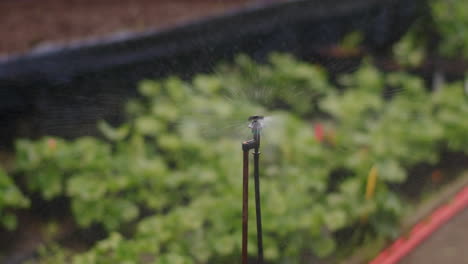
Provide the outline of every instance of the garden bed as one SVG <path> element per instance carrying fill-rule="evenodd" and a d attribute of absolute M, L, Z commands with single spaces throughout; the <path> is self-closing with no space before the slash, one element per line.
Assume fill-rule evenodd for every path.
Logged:
<path fill-rule="evenodd" d="M 3 84 L 21 88 L 21 98 L 27 103 L 17 124 L 24 131 L 13 135 L 39 139 L 16 140 L 15 156 L 7 170 L 0 169 L 0 190 L 10 195 L 0 197 L 0 206 L 7 209 L 0 219 L 4 228 L 15 229 L 15 215 L 25 230 L 4 231 L 6 237 L 19 237 L 18 244 L 35 245 L 24 248 L 12 246 L 9 262 L 25 260 L 88 263 L 92 260 L 116 262 L 131 261 L 170 263 L 230 263 L 239 258 L 240 190 L 239 163 L 240 142 L 246 138 L 237 136 L 236 131 L 223 129 L 253 113 L 271 113 L 280 124 L 266 133 L 262 153 L 262 169 L 265 240 L 265 257 L 272 263 L 283 261 L 302 263 L 320 258 L 325 261 L 345 258 L 360 247 L 372 251 L 369 257 L 406 229 L 399 223 L 407 211 L 451 181 L 466 168 L 468 126 L 462 121 L 467 109 L 466 88 L 458 71 L 446 83 L 435 78 L 439 70 L 429 59 L 415 67 L 405 65 L 401 58 L 412 58 L 415 52 L 398 53 L 399 58 L 386 61 L 377 55 L 374 61 L 361 58 L 380 48 L 368 44 L 388 43 L 392 38 L 386 33 L 386 42 L 368 35 L 373 26 L 361 27 L 361 43 L 340 29 L 350 21 L 369 22 L 369 18 L 360 20 L 354 17 L 380 9 L 341 9 L 337 26 L 330 18 L 304 8 L 307 1 L 291 1 L 267 10 L 260 9 L 177 28 L 171 31 L 42 52 L 7 61 L 2 65 L 13 66 L 0 73 Z M 318 65 L 296 59 L 290 55 L 272 53 L 264 64 L 266 51 L 280 49 L 275 33 L 280 33 L 293 53 L 323 64 Z M 334 35 L 327 40 L 338 40 L 339 45 L 328 46 L 317 39 L 317 48 L 304 41 L 317 35 L 322 21 L 325 29 L 332 29 Z M 249 27 L 230 44 L 229 31 L 210 39 L 207 35 L 227 28 L 236 33 L 236 27 L 229 27 L 234 20 L 245 22 Z M 236 51 L 245 51 L 252 56 L 239 55 L 231 62 L 215 67 L 209 64 L 219 58 L 229 58 Z M 197 37 L 195 43 L 180 44 L 187 33 Z M 69 68 L 60 68 L 73 58 L 80 62 Z M 289 19 L 287 26 L 277 21 L 279 15 Z M 159 78 L 171 73 L 178 73 L 180 77 Z M 139 80 L 138 94 L 131 88 Z M 28 228 L 41 230 L 31 236 Z M 257 25 L 266 18 L 274 22 Z M 36 72 L 44 64 L 51 68 Z M 198 74 L 207 68 L 212 74 Z M 408 44 L 405 38 L 396 45 Z M 160 55 L 168 51 L 174 52 L 165 57 Z M 174 68 L 154 70 L 170 65 Z M 40 111 L 31 117 L 32 109 Z M 96 118 L 108 121 L 96 123 Z M 307 30 L 313 23 L 314 31 Z M 87 68 L 94 60 L 97 64 Z"/>
<path fill-rule="evenodd" d="M 204 262 L 225 259 L 229 262 L 237 257 L 238 227 L 240 192 L 235 186 L 241 186 L 237 168 L 241 163 L 239 145 L 245 138 L 236 136 L 235 131 L 222 129 L 254 113 L 272 113 L 279 125 L 265 132 L 263 176 L 264 217 L 266 257 L 271 263 L 284 258 L 292 261 L 329 256 L 340 259 L 367 242 L 381 245 L 390 238 L 399 234 L 399 222 L 406 209 L 405 202 L 419 200 L 432 186 L 436 189 L 453 175 L 450 161 L 465 157 L 466 126 L 457 114 L 467 111 L 463 87 L 460 83 L 450 83 L 435 91 L 426 88 L 423 78 L 403 72 L 382 72 L 369 62 L 363 62 L 355 72 L 337 77 L 340 89 L 330 82 L 327 72 L 321 67 L 297 60 L 286 54 L 271 54 L 268 64 L 258 64 L 245 55 L 237 56 L 235 64 L 223 64 L 216 68 L 216 74 L 199 74 L 188 82 L 175 77 L 141 81 L 138 90 L 141 95 L 129 101 L 126 108 L 127 118 L 115 128 L 102 122 L 97 125 L 102 133 L 100 137 L 81 137 L 73 140 L 51 137 L 38 140 L 19 140 L 16 145 L 16 159 L 11 174 L 27 197 L 41 196 L 32 200 L 30 208 L 42 208 L 41 203 L 51 205 L 57 199 L 70 206 L 57 211 L 71 213 L 77 230 L 86 230 L 97 225 L 106 237 L 87 245 L 85 253 L 81 254 L 73 247 L 59 242 L 58 252 L 53 247 L 40 254 L 41 258 L 72 258 L 81 263 L 93 258 L 108 259 L 108 249 L 114 262 L 146 257 Z M 18 199 L 6 201 L 17 207 L 26 206 L 28 200 L 15 191 Z M 323 126 L 323 136 L 315 135 L 311 123 Z M 401 90 L 386 97 L 389 86 Z M 14 227 L 11 218 L 5 218 L 5 226 Z M 192 250 L 195 243 L 205 250 Z M 168 238 L 159 232 L 168 232 Z M 221 235 L 223 243 L 218 244 Z"/>

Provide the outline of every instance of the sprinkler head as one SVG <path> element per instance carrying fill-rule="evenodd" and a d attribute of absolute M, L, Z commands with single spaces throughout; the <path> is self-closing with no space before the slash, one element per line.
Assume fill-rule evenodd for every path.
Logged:
<path fill-rule="evenodd" d="M 250 122 L 248 126 L 251 130 L 254 136 L 257 135 L 259 135 L 263 127 L 263 123 L 264 117 L 262 116 L 256 115 L 254 116 L 250 116 L 248 119 Z"/>

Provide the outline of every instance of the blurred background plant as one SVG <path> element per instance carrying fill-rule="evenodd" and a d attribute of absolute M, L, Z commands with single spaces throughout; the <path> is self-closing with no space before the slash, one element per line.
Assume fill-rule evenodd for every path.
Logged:
<path fill-rule="evenodd" d="M 405 66 L 410 66 L 414 67 L 420 65 L 426 60 L 433 60 L 439 57 L 442 58 L 458 60 L 466 60 L 468 57 L 468 30 L 467 32 L 468 21 L 467 10 L 468 2 L 456 0 L 452 1 L 436 0 L 427 1 L 429 11 L 426 16 L 420 18 L 413 24 L 409 30 L 395 46 L 393 50 L 398 62 Z"/>
<path fill-rule="evenodd" d="M 69 197 L 74 219 L 82 228 L 98 222 L 109 232 L 109 237 L 99 242 L 87 252 L 73 256 L 74 263 L 121 263 L 139 260 L 154 260 L 158 263 L 236 263 L 240 248 L 240 166 L 240 140 L 236 135 L 217 131 L 220 124 L 234 116 L 245 117 L 270 107 L 275 120 L 274 127 L 265 131 L 262 168 L 265 240 L 265 256 L 270 261 L 299 263 L 301 256 L 311 252 L 320 257 L 328 256 L 334 252 L 350 250 L 368 240 L 395 237 L 398 233 L 399 220 L 404 212 L 403 197 L 398 189 L 392 190 L 388 185 L 404 183 L 412 167 L 422 163 L 437 164 L 443 150 L 468 153 L 466 138 L 468 126 L 463 120 L 468 111 L 468 101 L 461 83 L 454 83 L 434 93 L 426 89 L 421 78 L 402 72 L 382 73 L 367 61 L 354 73 L 341 76 L 338 83 L 346 89 L 339 91 L 330 84 L 324 71 L 316 66 L 296 60 L 289 55 L 273 54 L 269 64 L 258 65 L 245 56 L 238 57 L 236 64 L 222 66 L 213 74 L 196 75 L 190 83 L 173 77 L 162 80 L 145 80 L 139 85 L 140 96 L 127 104 L 128 121 L 115 128 L 103 122 L 98 125 L 105 137 L 101 139 L 86 137 L 70 141 L 57 138 L 45 138 L 39 141 L 19 140 L 16 146 L 17 155 L 15 167 L 11 174 L 24 180 L 28 192 L 37 192 L 46 200 L 61 197 Z M 232 89 L 253 91 L 252 87 L 269 87 L 268 93 L 261 94 L 263 101 L 231 100 Z M 374 165 L 378 174 L 375 191 L 366 198 L 365 191 L 369 172 Z M 283 87 L 302 87 L 310 96 L 284 97 Z M 316 140 L 312 123 L 325 124 L 327 140 Z M 389 98 L 384 97 L 387 87 L 402 90 Z M 6 205 L 27 205 L 18 192 L 19 202 Z M 254 245 L 255 229 L 250 229 L 251 245 Z M 350 233 L 349 237 L 337 239 L 344 232 Z M 285 110 L 274 108 L 275 104 L 283 106 Z"/>

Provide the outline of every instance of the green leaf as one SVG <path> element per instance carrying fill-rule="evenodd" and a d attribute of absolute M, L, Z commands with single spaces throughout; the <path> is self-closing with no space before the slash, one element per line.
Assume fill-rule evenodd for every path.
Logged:
<path fill-rule="evenodd" d="M 378 173 L 378 177 L 383 180 L 386 181 L 396 183 L 403 182 L 406 178 L 406 173 L 404 169 L 394 160 L 384 160 L 386 161 L 379 162 L 377 165 Z"/>
<path fill-rule="evenodd" d="M 161 85 L 159 82 L 151 80 L 143 80 L 145 81 L 141 81 L 141 82 L 138 89 L 141 94 L 148 97 L 152 97 L 157 95 L 160 93 L 161 89 Z"/>
<path fill-rule="evenodd" d="M 100 121 L 99 123 L 98 121 L 98 128 L 103 135 L 107 138 L 114 141 L 119 141 L 125 138 L 129 133 L 129 126 L 127 125 L 122 125 L 121 127 L 117 128 L 112 128 L 108 123 L 104 121 Z"/>
<path fill-rule="evenodd" d="M 324 219 L 325 223 L 330 230 L 333 231 L 339 230 L 345 226 L 347 222 L 347 218 L 346 214 L 343 210 L 335 209 L 331 211 L 325 213 Z"/>
<path fill-rule="evenodd" d="M 312 248 L 314 252 L 318 257 L 322 258 L 328 256 L 335 251 L 336 247 L 336 244 L 333 238 L 328 236 L 320 236 L 322 237 L 317 237 L 312 240 L 311 243 Z"/>

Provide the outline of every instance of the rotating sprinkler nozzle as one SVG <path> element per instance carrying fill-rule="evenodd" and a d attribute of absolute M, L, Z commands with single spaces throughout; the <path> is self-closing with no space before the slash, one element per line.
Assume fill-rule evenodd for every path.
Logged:
<path fill-rule="evenodd" d="M 251 130 L 253 135 L 253 139 L 246 141 L 242 143 L 243 155 L 243 187 L 242 232 L 242 264 L 247 264 L 247 242 L 248 220 L 248 179 L 249 171 L 248 167 L 249 163 L 248 154 L 250 149 L 254 149 L 253 155 L 254 157 L 254 171 L 255 197 L 256 211 L 257 233 L 258 259 L 257 264 L 263 264 L 263 253 L 262 230 L 260 199 L 259 167 L 259 158 L 260 154 L 259 150 L 260 146 L 260 137 L 263 127 L 264 117 L 256 115 L 248 117 L 249 124 L 248 126 Z"/>
<path fill-rule="evenodd" d="M 250 116 L 248 119 L 250 122 L 248 126 L 251 130 L 253 135 L 260 135 L 261 131 L 262 131 L 264 118 L 265 117 L 261 116 L 255 115 L 257 116 Z"/>

